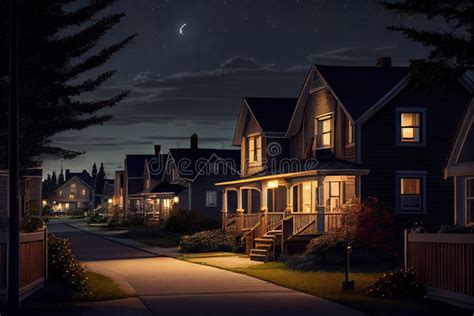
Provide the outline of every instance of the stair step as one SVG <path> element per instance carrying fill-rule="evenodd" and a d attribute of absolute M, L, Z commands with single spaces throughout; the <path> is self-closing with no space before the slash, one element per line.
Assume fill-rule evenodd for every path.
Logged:
<path fill-rule="evenodd" d="M 271 244 L 257 244 L 259 243 L 256 244 L 254 249 L 260 249 L 269 250 L 273 247 L 272 246 Z"/>
<path fill-rule="evenodd" d="M 282 234 L 282 230 L 280 229 L 277 230 L 277 229 L 273 230 L 272 230 L 266 233 L 267 234 L 275 235 L 280 234 Z"/>
<path fill-rule="evenodd" d="M 251 260 L 256 261 L 266 262 L 268 261 L 268 257 L 267 255 L 257 254 L 251 254 L 250 257 Z"/>
<path fill-rule="evenodd" d="M 274 242 L 273 238 L 254 238 L 255 242 L 268 244 L 272 244 Z"/>
<path fill-rule="evenodd" d="M 251 253 L 250 253 L 251 255 L 255 254 L 268 255 L 268 249 L 253 248 L 255 249 L 251 249 Z"/>

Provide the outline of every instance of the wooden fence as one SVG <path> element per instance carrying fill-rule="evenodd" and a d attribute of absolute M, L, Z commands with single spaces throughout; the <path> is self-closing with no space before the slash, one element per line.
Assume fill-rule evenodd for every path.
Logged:
<path fill-rule="evenodd" d="M 24 299 L 45 285 L 47 277 L 47 230 L 46 228 L 37 232 L 20 234 L 20 300 Z M 0 234 L 0 295 L 6 298 L 7 288 L 8 266 L 8 254 L 7 250 L 8 232 L 3 230 Z"/>
<path fill-rule="evenodd" d="M 423 283 L 428 289 L 428 295 L 438 298 L 448 300 L 455 303 L 470 307 L 474 307 L 474 234 L 425 234 L 409 233 L 405 231 L 405 268 L 413 268 L 419 282 Z"/>

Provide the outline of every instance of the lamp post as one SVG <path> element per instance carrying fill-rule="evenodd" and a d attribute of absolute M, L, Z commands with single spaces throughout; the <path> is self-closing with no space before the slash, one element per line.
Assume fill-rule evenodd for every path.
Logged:
<path fill-rule="evenodd" d="M 350 264 L 350 255 L 352 251 L 352 245 L 350 244 L 348 244 L 346 248 L 346 256 L 345 275 L 345 279 L 342 283 L 342 286 L 343 290 L 353 290 L 355 286 L 355 281 L 353 280 L 349 280 Z"/>
<path fill-rule="evenodd" d="M 8 155 L 9 181 L 9 218 L 8 263 L 8 306 L 11 311 L 18 309 L 19 299 L 19 210 L 20 212 L 19 203 L 19 113 L 18 50 L 18 20 L 17 13 L 18 5 L 16 0 L 10 0 L 10 14 L 9 71 L 9 118 L 8 141 L 9 146 Z"/>

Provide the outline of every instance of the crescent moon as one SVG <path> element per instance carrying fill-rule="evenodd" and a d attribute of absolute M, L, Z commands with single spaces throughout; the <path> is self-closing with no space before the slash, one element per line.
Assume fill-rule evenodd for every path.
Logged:
<path fill-rule="evenodd" d="M 179 34 L 183 36 L 184 35 L 183 28 L 184 30 L 184 26 L 185 28 L 187 24 L 185 22 L 184 24 L 180 26 L 179 30 Z"/>

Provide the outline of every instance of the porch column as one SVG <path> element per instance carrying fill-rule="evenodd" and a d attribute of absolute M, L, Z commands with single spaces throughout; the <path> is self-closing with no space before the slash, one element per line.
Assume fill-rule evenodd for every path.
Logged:
<path fill-rule="evenodd" d="M 293 209 L 293 199 L 292 188 L 291 184 L 287 184 L 286 187 L 286 208 L 285 212 L 291 212 Z"/>
<path fill-rule="evenodd" d="M 221 212 L 222 218 L 222 227 L 224 230 L 227 225 L 227 215 L 228 211 L 227 194 L 227 190 L 225 187 L 222 192 L 222 208 Z"/>
<path fill-rule="evenodd" d="M 262 185 L 261 198 L 261 210 L 267 211 L 268 209 L 268 188 L 264 185 Z"/>
<path fill-rule="evenodd" d="M 244 211 L 243 206 L 243 189 L 241 188 L 239 188 L 237 192 L 238 193 L 237 200 L 237 212 L 242 212 Z"/>
<path fill-rule="evenodd" d="M 320 233 L 324 232 L 325 222 L 325 217 L 324 212 L 325 214 L 324 183 L 324 177 L 319 175 L 316 176 L 317 182 L 317 198 L 316 213 L 317 211 L 316 218 L 316 233 Z"/>

